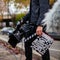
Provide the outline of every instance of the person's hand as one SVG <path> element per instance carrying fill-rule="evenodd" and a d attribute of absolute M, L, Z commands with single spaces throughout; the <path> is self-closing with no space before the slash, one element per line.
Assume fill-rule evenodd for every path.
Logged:
<path fill-rule="evenodd" d="M 42 35 L 43 27 L 39 26 L 38 26 L 36 30 L 36 34 L 40 36 Z"/>

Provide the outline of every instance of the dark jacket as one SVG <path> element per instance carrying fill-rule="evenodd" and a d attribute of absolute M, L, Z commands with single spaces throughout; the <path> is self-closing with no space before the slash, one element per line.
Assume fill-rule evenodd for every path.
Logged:
<path fill-rule="evenodd" d="M 28 14 L 23 18 L 24 21 L 29 20 L 30 22 L 31 23 L 37 25 L 43 25 L 41 23 L 44 18 L 44 14 L 48 11 L 49 7 L 49 0 L 31 0 L 30 5 L 30 10 Z"/>

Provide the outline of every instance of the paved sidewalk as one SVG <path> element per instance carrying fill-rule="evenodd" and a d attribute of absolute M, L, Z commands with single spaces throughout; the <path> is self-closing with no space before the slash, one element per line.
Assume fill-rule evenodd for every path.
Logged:
<path fill-rule="evenodd" d="M 60 41 L 54 41 L 54 42 L 50 48 L 50 52 L 51 60 L 60 60 Z M 8 36 L 4 35 L 0 35 L 0 39 L 5 41 L 8 42 L 8 38 L 9 40 Z M 17 46 L 21 47 L 20 48 L 24 49 L 24 43 L 19 43 Z M 38 55 L 41 56 L 40 54 L 33 50 L 33 53 Z"/>

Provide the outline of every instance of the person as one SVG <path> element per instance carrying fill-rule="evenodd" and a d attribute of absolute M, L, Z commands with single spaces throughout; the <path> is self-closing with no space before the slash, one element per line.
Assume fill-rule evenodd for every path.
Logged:
<path fill-rule="evenodd" d="M 24 35 L 25 38 L 30 36 L 30 35 L 36 32 L 36 33 L 38 36 L 41 36 L 43 32 L 43 31 L 46 31 L 44 30 L 44 27 L 42 22 L 44 18 L 44 14 L 48 11 L 49 8 L 51 8 L 49 7 L 49 0 L 30 0 L 30 9 L 26 16 L 23 17 L 22 20 L 20 20 L 20 22 L 17 24 L 16 30 L 14 31 L 14 34 L 18 29 L 20 32 L 23 32 L 20 37 L 23 38 L 22 36 Z M 33 38 L 25 42 L 25 56 L 26 56 L 26 60 L 32 60 L 32 48 L 30 47 L 33 41 L 35 38 Z M 44 55 L 42 55 L 42 60 L 50 60 L 49 50 L 46 51 Z M 13 41 L 12 38 L 11 41 L 8 42 L 13 46 L 14 48 L 18 42 L 17 41 Z M 22 25 L 23 23 L 26 23 L 26 24 Z M 21 27 L 21 25 L 23 26 Z M 12 42 L 13 41 L 13 42 Z"/>

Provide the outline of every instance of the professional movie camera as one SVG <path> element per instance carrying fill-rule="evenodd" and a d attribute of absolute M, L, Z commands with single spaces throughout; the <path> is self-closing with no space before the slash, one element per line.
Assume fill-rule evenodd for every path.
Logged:
<path fill-rule="evenodd" d="M 36 25 L 35 27 L 34 25 L 29 23 L 30 22 L 26 22 L 24 25 L 23 21 L 20 20 L 17 24 L 17 25 L 14 32 L 9 34 L 9 38 L 8 43 L 11 43 L 9 44 L 13 46 L 12 47 L 16 48 L 14 47 L 18 44 L 17 43 L 21 42 L 22 38 L 25 37 L 27 41 L 28 40 L 32 38 L 33 37 L 37 35 L 35 34 L 34 34 L 36 29 Z"/>

